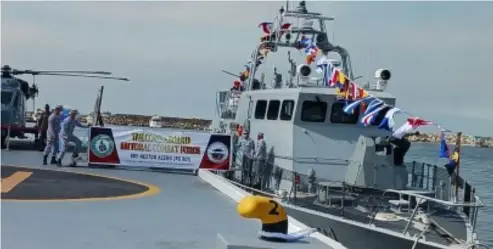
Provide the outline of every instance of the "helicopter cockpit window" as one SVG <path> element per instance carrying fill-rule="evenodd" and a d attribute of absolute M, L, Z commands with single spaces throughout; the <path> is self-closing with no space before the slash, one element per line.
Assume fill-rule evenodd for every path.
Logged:
<path fill-rule="evenodd" d="M 13 92 L 2 91 L 1 94 L 1 104 L 4 105 L 10 105 L 11 101 L 12 103 L 13 96 Z"/>

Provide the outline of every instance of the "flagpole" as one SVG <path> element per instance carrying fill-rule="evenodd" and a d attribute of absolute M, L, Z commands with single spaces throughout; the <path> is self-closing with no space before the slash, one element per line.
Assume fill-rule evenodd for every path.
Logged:
<path fill-rule="evenodd" d="M 458 203 L 459 199 L 458 195 L 459 191 L 460 181 L 460 157 L 461 142 L 462 132 L 458 132 L 457 135 L 457 139 L 455 148 L 455 152 L 457 152 L 457 158 L 456 167 L 456 171 L 455 188 L 456 186 L 455 193 L 456 203 Z"/>

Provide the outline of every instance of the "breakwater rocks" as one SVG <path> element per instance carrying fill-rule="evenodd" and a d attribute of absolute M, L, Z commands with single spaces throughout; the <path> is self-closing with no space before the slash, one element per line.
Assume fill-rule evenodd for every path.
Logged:
<path fill-rule="evenodd" d="M 200 119 L 194 118 L 165 117 L 164 115 L 161 119 L 161 123 L 163 128 L 171 128 L 193 130 L 209 130 L 213 120 Z M 125 114 L 113 114 L 109 115 L 103 115 L 103 120 L 104 124 L 112 125 L 125 126 L 135 126 L 148 127 L 150 120 L 152 116 L 143 115 Z"/>
<path fill-rule="evenodd" d="M 487 137 L 471 136 L 462 134 L 461 144 L 465 146 L 470 146 L 486 148 L 493 148 L 493 137 Z M 420 132 L 408 135 L 407 138 L 412 142 L 435 143 L 440 143 L 440 134 L 428 133 L 418 133 Z M 457 140 L 457 136 L 454 132 L 454 134 L 447 134 L 445 137 L 448 144 L 455 144 Z"/>

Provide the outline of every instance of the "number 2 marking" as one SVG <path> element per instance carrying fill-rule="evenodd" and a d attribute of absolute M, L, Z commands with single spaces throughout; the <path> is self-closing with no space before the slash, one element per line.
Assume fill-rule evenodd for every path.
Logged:
<path fill-rule="evenodd" d="M 270 215 L 279 215 L 279 211 L 278 210 L 279 204 L 276 202 L 272 200 L 270 200 L 268 201 L 274 205 L 274 207 L 267 213 Z"/>

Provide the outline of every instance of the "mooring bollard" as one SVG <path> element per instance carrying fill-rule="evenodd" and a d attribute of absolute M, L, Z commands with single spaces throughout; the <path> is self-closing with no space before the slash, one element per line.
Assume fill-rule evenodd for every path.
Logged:
<path fill-rule="evenodd" d="M 283 242 L 293 242 L 307 237 L 311 234 L 316 231 L 316 229 L 310 228 L 299 231 L 295 233 L 288 233 L 288 217 L 283 206 L 273 199 L 261 196 L 255 196 L 249 195 L 240 200 L 237 206 L 237 213 L 244 218 L 257 219 L 261 221 L 262 225 L 260 235 L 260 239 L 268 241 Z"/>

